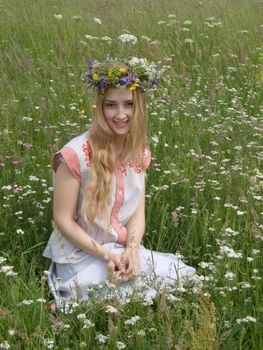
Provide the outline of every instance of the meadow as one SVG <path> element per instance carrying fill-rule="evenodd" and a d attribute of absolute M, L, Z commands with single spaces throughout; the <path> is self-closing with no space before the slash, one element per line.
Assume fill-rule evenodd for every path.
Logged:
<path fill-rule="evenodd" d="M 0 194 L 0 349 L 116 349 L 263 350 L 263 285 L 262 280 L 263 212 L 262 129 L 263 97 L 263 2 L 243 0 L 147 0 L 130 2 L 122 0 L 63 0 L 1 0 L 1 41 Z M 145 57 L 166 69 L 159 89 L 148 95 L 149 141 L 153 158 L 147 176 L 146 204 L 147 226 L 143 242 L 146 247 L 155 250 L 180 254 L 187 263 L 197 269 L 199 284 L 176 285 L 149 302 L 140 297 L 120 302 L 116 300 L 101 301 L 91 297 L 86 303 L 74 302 L 70 315 L 57 312 L 56 317 L 49 312 L 48 302 L 51 298 L 46 282 L 49 262 L 41 256 L 52 229 L 52 183 L 51 154 L 61 148 L 68 140 L 84 131 L 90 123 L 94 98 L 86 88 L 82 75 L 86 60 L 92 58 L 103 59 L 107 54 L 120 57 Z M 122 39 L 121 34 L 127 34 L 132 41 Z"/>

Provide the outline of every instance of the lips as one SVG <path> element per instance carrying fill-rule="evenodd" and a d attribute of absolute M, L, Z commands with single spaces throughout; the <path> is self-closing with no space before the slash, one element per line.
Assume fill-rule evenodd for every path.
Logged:
<path fill-rule="evenodd" d="M 127 125 L 129 121 L 129 120 L 120 122 L 116 121 L 113 121 L 114 125 L 119 128 L 125 128 Z"/>

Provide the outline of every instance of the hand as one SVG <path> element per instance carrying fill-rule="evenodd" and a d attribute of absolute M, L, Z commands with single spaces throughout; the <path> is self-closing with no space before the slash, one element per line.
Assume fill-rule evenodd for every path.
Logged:
<path fill-rule="evenodd" d="M 121 257 L 121 260 L 124 265 L 125 269 L 125 270 L 122 275 L 125 277 L 132 278 L 138 275 L 140 271 L 140 264 L 139 249 L 137 248 L 133 248 L 127 247 Z"/>
<path fill-rule="evenodd" d="M 123 273 L 125 272 L 125 268 L 124 264 L 119 256 L 115 254 L 110 254 L 110 255 L 107 267 L 108 275 L 108 280 L 112 283 L 116 284 L 116 285 L 121 283 L 123 280 Z"/>

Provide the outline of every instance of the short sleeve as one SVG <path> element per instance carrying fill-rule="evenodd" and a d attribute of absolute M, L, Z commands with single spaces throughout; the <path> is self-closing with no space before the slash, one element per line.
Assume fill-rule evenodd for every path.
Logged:
<path fill-rule="evenodd" d="M 149 167 L 151 160 L 151 152 L 148 148 L 144 148 L 143 157 L 143 165 L 144 169 L 147 169 Z"/>
<path fill-rule="evenodd" d="M 74 177 L 79 183 L 80 181 L 80 165 L 78 157 L 75 151 L 70 147 L 64 147 L 59 151 L 54 154 L 53 154 L 51 162 L 53 170 L 56 172 L 57 168 L 61 161 L 64 161 L 62 160 L 63 158 L 65 163 L 66 163 L 70 171 Z"/>

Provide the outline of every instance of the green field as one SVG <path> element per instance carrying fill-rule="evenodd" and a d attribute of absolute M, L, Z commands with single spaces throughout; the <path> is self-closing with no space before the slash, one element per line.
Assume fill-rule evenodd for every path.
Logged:
<path fill-rule="evenodd" d="M 64 0 L 0 0 L 1 57 L 0 180 L 0 349 L 174 349 L 181 350 L 240 349 L 263 350 L 263 285 L 262 281 L 263 211 L 262 131 L 263 99 L 263 2 L 243 0 L 135 0 L 131 2 L 120 0 Z M 75 304 L 73 312 L 67 315 L 58 313 L 56 318 L 50 314 L 47 304 L 51 297 L 46 282 L 46 272 L 50 263 L 41 255 L 51 232 L 52 208 L 52 186 L 51 155 L 73 137 L 85 131 L 90 121 L 94 99 L 81 79 L 86 60 L 93 58 L 102 59 L 108 54 L 120 57 L 144 57 L 167 68 L 159 90 L 148 96 L 149 139 L 153 158 L 148 171 L 146 205 L 147 225 L 143 243 L 147 248 L 181 254 L 188 264 L 195 267 L 202 283 L 198 288 L 191 286 L 176 286 L 148 304 L 139 297 L 122 303 L 115 300 L 101 301 L 92 298 L 85 304 Z M 117 38 L 124 33 L 135 35 L 137 43 L 123 43 Z"/>

